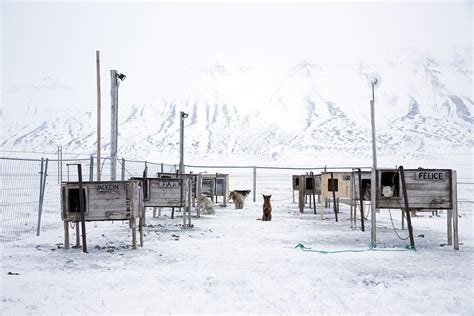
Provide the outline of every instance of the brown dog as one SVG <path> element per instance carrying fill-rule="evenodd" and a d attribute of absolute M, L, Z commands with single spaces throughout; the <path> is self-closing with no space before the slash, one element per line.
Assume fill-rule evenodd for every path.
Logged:
<path fill-rule="evenodd" d="M 262 221 L 271 221 L 272 217 L 272 208 L 270 200 L 271 196 L 272 195 L 263 195 L 264 200 L 263 207 L 263 212 Z"/>

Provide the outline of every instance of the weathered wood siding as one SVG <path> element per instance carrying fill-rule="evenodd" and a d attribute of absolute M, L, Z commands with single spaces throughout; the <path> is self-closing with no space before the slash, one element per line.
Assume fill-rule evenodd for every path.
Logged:
<path fill-rule="evenodd" d="M 448 169 L 409 169 L 404 170 L 409 208 L 428 209 L 453 209 L 452 190 L 452 170 Z M 402 189 L 401 176 L 399 180 L 399 185 L 400 191 L 397 196 L 391 197 L 382 197 L 381 176 L 384 171 L 393 172 L 397 172 L 397 170 L 377 170 L 377 197 L 376 202 L 377 208 L 394 208 L 396 209 L 405 208 L 405 202 L 403 198 Z"/>
<path fill-rule="evenodd" d="M 186 180 L 187 178 L 191 178 L 192 182 L 192 197 L 195 198 L 196 198 L 196 190 L 197 174 L 187 173 L 183 174 L 173 173 L 162 173 L 158 172 L 157 175 L 158 178 L 181 178 L 186 184 Z"/>
<path fill-rule="evenodd" d="M 185 207 L 186 203 L 187 181 L 183 179 L 179 178 L 147 178 L 148 186 L 148 200 L 144 200 L 144 207 Z"/>
<path fill-rule="evenodd" d="M 83 188 L 85 191 L 85 219 L 88 221 L 123 220 L 139 217 L 140 209 L 141 192 L 138 181 L 105 181 L 103 182 L 83 182 Z M 73 197 L 73 191 L 78 192 L 79 186 L 78 182 L 68 182 L 62 184 L 61 194 L 62 208 L 62 219 L 68 221 L 74 221 L 80 218 L 80 212 L 70 209 L 70 201 Z"/>
<path fill-rule="evenodd" d="M 358 201 L 360 200 L 359 193 L 359 178 L 358 171 L 353 171 L 351 175 L 352 182 L 351 185 L 353 193 L 352 197 L 353 199 Z M 361 171 L 361 177 L 363 181 L 367 181 L 368 180 L 372 188 L 371 181 L 371 172 L 369 171 Z M 369 199 L 365 199 L 366 201 L 370 201 L 370 197 Z"/>
<path fill-rule="evenodd" d="M 351 172 L 333 172 L 333 179 L 338 179 L 338 189 L 335 193 L 336 198 L 350 198 L 351 178 Z M 324 198 L 333 198 L 333 192 L 329 190 L 328 186 L 328 182 L 331 178 L 331 172 L 321 173 L 321 193 L 322 201 L 324 201 Z"/>
<path fill-rule="evenodd" d="M 321 193 L 321 175 L 317 174 L 318 175 L 306 175 L 305 173 L 304 178 L 304 183 L 306 187 L 305 194 L 308 195 L 313 195 L 311 194 L 320 195 Z M 299 181 L 300 177 L 300 175 L 293 175 L 292 178 L 292 182 L 293 190 L 299 190 L 300 185 Z M 313 190 L 309 189 L 313 186 Z"/>

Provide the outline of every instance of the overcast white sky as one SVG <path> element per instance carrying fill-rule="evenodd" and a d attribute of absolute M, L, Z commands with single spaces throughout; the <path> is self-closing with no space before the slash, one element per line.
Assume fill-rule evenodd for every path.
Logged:
<path fill-rule="evenodd" d="M 138 85 L 163 80 L 189 66 L 209 65 L 214 63 L 265 68 L 289 67 L 304 58 L 320 63 L 347 64 L 368 60 L 382 59 L 402 51 L 417 48 L 436 56 L 443 56 L 454 47 L 473 46 L 473 6 L 471 1 L 424 1 L 415 3 L 401 2 L 356 1 L 340 2 L 307 1 L 302 3 L 278 2 L 243 3 L 237 4 L 218 2 L 203 3 L 117 2 L 78 1 L 74 3 L 58 2 L 1 1 L 1 59 L 2 93 L 15 87 L 38 82 L 44 77 L 50 77 L 67 86 L 72 86 L 88 96 L 87 102 L 95 103 L 95 51 L 100 49 L 102 60 L 102 76 L 108 88 L 109 69 L 116 69 L 127 74 Z"/>

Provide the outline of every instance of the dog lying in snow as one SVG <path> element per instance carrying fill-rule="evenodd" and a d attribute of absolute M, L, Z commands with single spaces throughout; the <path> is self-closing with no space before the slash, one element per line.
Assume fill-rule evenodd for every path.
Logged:
<path fill-rule="evenodd" d="M 207 214 L 211 215 L 215 214 L 215 211 L 213 201 L 208 197 L 204 195 L 203 194 L 199 200 L 200 206 L 199 204 L 200 210 L 203 209 Z M 203 213 L 204 215 L 204 212 Z"/>
<path fill-rule="evenodd" d="M 272 217 L 272 208 L 270 200 L 271 196 L 272 195 L 263 195 L 264 201 L 263 206 L 263 210 L 262 221 L 271 221 Z"/>
<path fill-rule="evenodd" d="M 251 191 L 249 190 L 234 190 L 229 193 L 229 201 L 232 200 L 233 200 L 235 205 L 235 209 L 243 209 L 245 200 L 247 198 Z"/>

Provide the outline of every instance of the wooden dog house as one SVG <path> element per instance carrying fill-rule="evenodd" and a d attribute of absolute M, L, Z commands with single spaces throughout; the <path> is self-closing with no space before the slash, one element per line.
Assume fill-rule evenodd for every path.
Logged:
<path fill-rule="evenodd" d="M 350 190 L 351 184 L 351 172 L 322 172 L 321 175 L 321 219 L 323 219 L 324 208 L 326 201 L 330 201 L 330 199 L 333 199 L 334 207 L 334 212 L 336 217 L 336 221 L 338 221 L 337 213 L 339 212 L 338 203 L 339 199 L 341 199 L 349 201 L 351 192 Z"/>
<path fill-rule="evenodd" d="M 377 169 L 375 174 L 376 180 L 375 192 L 372 187 L 372 192 L 376 193 L 375 200 L 376 208 L 381 209 L 400 209 L 405 211 L 408 225 L 411 245 L 414 247 L 414 240 L 410 216 L 410 211 L 414 210 L 419 211 L 429 211 L 441 209 L 448 210 L 447 226 L 448 240 L 448 244 L 452 244 L 452 240 L 454 236 L 454 249 L 459 250 L 458 226 L 457 195 L 456 171 L 449 169 L 404 169 L 401 167 L 397 169 Z M 385 190 L 387 186 L 389 189 Z"/>
<path fill-rule="evenodd" d="M 405 169 L 404 171 L 408 204 L 410 209 L 426 210 L 437 209 L 453 209 L 453 171 L 448 169 Z M 396 209 L 405 208 L 405 199 L 402 193 L 402 183 L 401 174 L 398 169 L 378 169 L 376 172 L 377 185 L 376 186 L 376 208 Z M 392 187 L 393 192 L 393 196 L 385 196 L 381 193 L 386 186 Z"/>
<path fill-rule="evenodd" d="M 314 210 L 316 214 L 316 200 L 315 196 L 317 195 L 319 199 L 321 192 L 321 175 L 307 174 L 302 175 L 292 175 L 293 198 L 294 201 L 294 191 L 299 191 L 299 199 L 298 203 L 299 203 L 300 212 L 303 212 L 308 196 L 309 198 L 309 203 L 311 208 L 311 197 L 313 198 Z"/>
<path fill-rule="evenodd" d="M 217 203 L 217 197 L 223 197 L 223 205 L 226 206 L 229 193 L 230 189 L 229 188 L 229 174 L 216 173 L 214 174 L 201 173 L 202 177 L 202 194 L 207 196 L 214 200 L 214 196 L 216 198 L 215 200 Z"/>
<path fill-rule="evenodd" d="M 132 222 L 133 236 L 133 247 L 136 248 L 135 239 L 136 241 L 135 220 L 142 216 L 143 202 L 142 189 L 139 181 L 133 180 L 128 181 L 82 182 L 82 193 L 80 192 L 80 182 L 63 182 L 61 185 L 61 215 L 62 219 L 65 223 L 65 248 L 69 248 L 69 239 L 68 222 L 77 222 L 81 221 L 80 196 L 82 194 L 84 205 L 84 221 L 103 221 L 128 220 Z M 142 235 L 140 235 L 141 241 L 143 245 Z M 141 230 L 141 220 L 140 222 L 140 232 Z"/>

